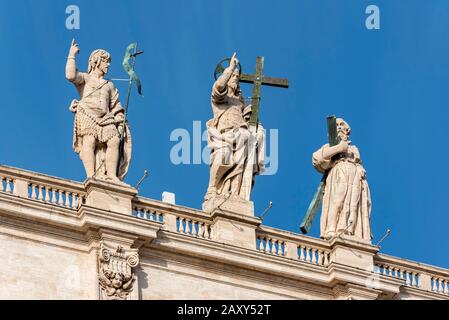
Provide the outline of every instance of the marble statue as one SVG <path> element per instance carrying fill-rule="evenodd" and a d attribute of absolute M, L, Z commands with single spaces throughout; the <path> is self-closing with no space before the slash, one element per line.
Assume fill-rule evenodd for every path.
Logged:
<path fill-rule="evenodd" d="M 372 237 L 370 227 L 370 221 L 371 203 L 370 192 L 366 178 L 366 172 L 362 165 L 359 151 L 357 147 L 351 144 L 350 138 L 351 128 L 343 119 L 337 118 L 337 130 L 340 143 L 333 147 L 329 147 L 329 143 L 323 146 L 313 154 L 312 160 L 315 168 L 322 173 L 329 170 L 326 182 L 325 190 L 323 198 L 321 219 L 320 223 L 321 237 L 325 239 L 330 239 L 341 234 L 345 234 L 362 240 L 371 241 Z"/>
<path fill-rule="evenodd" d="M 203 210 L 210 211 L 214 208 L 209 207 L 209 201 L 217 195 L 231 196 L 238 197 L 245 200 L 249 200 L 242 187 L 248 156 L 250 139 L 256 140 L 254 144 L 257 148 L 253 172 L 251 179 L 263 170 L 265 151 L 264 153 L 265 131 L 260 124 L 256 135 L 249 131 L 249 118 L 251 114 L 251 105 L 246 104 L 240 88 L 239 77 L 238 60 L 234 52 L 229 64 L 213 85 L 211 97 L 211 104 L 214 118 L 207 122 L 208 138 L 208 146 L 211 150 L 210 177 L 208 189 L 203 204 Z"/>
<path fill-rule="evenodd" d="M 131 138 L 128 125 L 124 121 L 124 111 L 119 99 L 119 93 L 112 82 L 104 78 L 108 71 L 112 57 L 107 51 L 100 49 L 93 51 L 89 58 L 87 74 L 77 70 L 75 58 L 79 51 L 78 44 L 73 40 L 66 63 L 66 78 L 74 84 L 80 96 L 79 100 L 73 100 L 69 109 L 75 114 L 73 144 L 74 151 L 79 154 L 82 161 L 88 178 L 95 176 L 113 182 L 122 182 L 127 172 L 131 157 Z M 124 144 L 119 140 L 123 135 Z"/>

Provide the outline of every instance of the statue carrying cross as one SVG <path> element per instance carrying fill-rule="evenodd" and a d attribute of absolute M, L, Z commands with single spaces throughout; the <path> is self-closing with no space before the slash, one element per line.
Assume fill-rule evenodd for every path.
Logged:
<path fill-rule="evenodd" d="M 213 203 L 212 199 L 216 196 L 224 195 L 235 196 L 248 201 L 250 200 L 250 194 L 254 181 L 254 176 L 259 174 L 263 171 L 265 151 L 265 130 L 259 122 L 259 111 L 261 86 L 265 85 L 288 88 L 288 80 L 262 76 L 264 57 L 257 57 L 255 74 L 242 74 L 242 68 L 234 53 L 232 58 L 222 60 L 215 69 L 215 77 L 216 81 L 212 89 L 211 102 L 214 118 L 207 122 L 208 134 L 208 145 L 211 151 L 210 179 L 208 189 L 203 204 L 203 210 L 210 211 L 215 208 L 208 202 Z M 240 88 L 240 82 L 253 83 L 253 91 L 250 104 L 246 104 Z M 225 68 L 221 65 L 225 62 L 229 62 L 229 66 Z"/>

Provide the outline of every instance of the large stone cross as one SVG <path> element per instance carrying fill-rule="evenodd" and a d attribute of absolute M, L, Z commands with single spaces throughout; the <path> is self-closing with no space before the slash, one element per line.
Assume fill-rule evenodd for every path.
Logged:
<path fill-rule="evenodd" d="M 260 98 L 261 88 L 262 85 L 286 88 L 290 87 L 288 79 L 276 78 L 268 77 L 263 75 L 264 57 L 257 56 L 256 61 L 256 69 L 254 74 L 240 74 L 240 82 L 245 83 L 253 83 L 252 99 L 251 106 L 251 114 L 249 124 L 249 129 L 251 133 L 251 136 L 249 140 L 248 151 L 248 156 L 242 182 L 241 193 L 244 198 L 249 201 L 250 199 L 250 194 L 252 187 L 254 168 L 256 156 L 256 148 L 257 148 L 255 136 L 257 129 L 259 117 Z"/>

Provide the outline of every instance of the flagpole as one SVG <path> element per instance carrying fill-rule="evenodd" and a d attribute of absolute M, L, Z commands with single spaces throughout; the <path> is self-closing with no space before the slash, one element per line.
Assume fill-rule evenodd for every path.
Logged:
<path fill-rule="evenodd" d="M 125 67 L 125 69 L 129 74 L 130 75 L 129 80 L 128 89 L 125 107 L 125 112 L 124 117 L 119 135 L 119 141 L 120 139 L 119 148 L 119 160 L 117 168 L 117 177 L 119 174 L 120 166 L 122 155 L 123 157 L 124 149 L 124 141 L 126 126 L 127 115 L 128 115 L 129 104 L 131 93 L 133 81 L 135 80 L 135 74 L 133 77 L 131 73 L 129 73 L 130 70 L 134 71 L 136 60 L 136 56 L 144 52 L 138 52 L 137 49 L 138 43 L 137 45 L 137 41 L 134 48 L 134 53 L 131 53 L 130 56 L 132 59 L 131 65 L 131 69 Z M 140 95 L 140 88 L 138 88 L 139 93 Z M 125 58 L 126 60 L 126 56 L 125 54 Z"/>

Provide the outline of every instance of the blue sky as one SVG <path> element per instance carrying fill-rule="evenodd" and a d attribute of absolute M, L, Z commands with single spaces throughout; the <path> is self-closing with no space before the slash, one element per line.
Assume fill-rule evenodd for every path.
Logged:
<path fill-rule="evenodd" d="M 178 204 L 200 209 L 209 178 L 209 170 L 207 164 L 175 165 L 170 161 L 170 150 L 176 143 L 170 141 L 170 132 L 181 127 L 192 133 L 193 121 L 201 121 L 203 131 L 205 123 L 212 115 L 209 99 L 216 62 L 236 51 L 245 72 L 253 72 L 257 54 L 265 57 L 265 75 L 290 79 L 290 89 L 263 88 L 260 119 L 266 129 L 279 129 L 278 171 L 275 175 L 258 177 L 252 196 L 257 214 L 261 214 L 270 200 L 275 204 L 263 223 L 267 225 L 296 232 L 321 176 L 311 165 L 311 154 L 326 141 L 326 116 L 332 113 L 345 118 L 352 127 L 352 140 L 359 148 L 367 173 L 373 202 L 372 225 L 375 244 L 389 227 L 393 232 L 384 243 L 381 252 L 449 268 L 448 247 L 449 212 L 447 208 L 449 172 L 446 163 L 449 155 L 446 130 L 449 114 L 449 2 L 445 0 L 422 1 L 380 0 L 362 1 L 311 0 L 295 1 L 210 1 L 202 0 L 180 1 L 87 1 L 19 0 L 0 2 L 0 61 L 3 75 L 0 79 L 3 141 L 0 145 L 0 163 L 80 181 L 86 177 L 81 162 L 72 149 L 73 115 L 68 109 L 70 101 L 77 97 L 75 89 L 64 77 L 65 62 L 71 40 L 74 36 L 82 49 L 77 59 L 80 69 L 85 71 L 90 51 L 102 47 L 112 53 L 111 78 L 125 78 L 121 62 L 127 44 L 137 41 L 145 53 L 137 62 L 137 70 L 143 84 L 144 98 L 132 95 L 129 118 L 134 142 L 133 160 L 126 182 L 135 184 L 147 168 L 151 176 L 140 189 L 141 196 L 160 199 L 163 191 L 175 192 Z M 365 29 L 365 9 L 370 3 L 379 6 L 381 14 L 381 30 Z M 66 6 L 78 4 L 81 15 L 81 30 L 66 30 Z M 126 84 L 117 82 L 123 101 L 126 93 Z M 319 236 L 318 218 L 311 232 L 311 236 Z M 244 95 L 251 95 L 251 86 L 243 85 Z"/>

